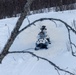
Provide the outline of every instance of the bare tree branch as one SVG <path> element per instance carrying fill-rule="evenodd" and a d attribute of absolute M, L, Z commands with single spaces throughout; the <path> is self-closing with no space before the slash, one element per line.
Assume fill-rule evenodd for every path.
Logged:
<path fill-rule="evenodd" d="M 57 24 L 53 19 L 52 22 L 54 22 L 57 28 Z"/>
<path fill-rule="evenodd" d="M 38 60 L 41 59 L 46 61 L 54 67 L 55 67 L 56 70 L 58 71 L 58 70 L 64 72 L 68 73 L 70 75 L 76 75 L 74 74 L 69 71 L 62 69 L 58 66 L 46 58 L 42 57 L 41 57 L 37 55 L 32 52 L 28 51 L 12 51 L 7 53 L 28 53 L 36 57 L 37 57 Z M 57 73 L 60 74 L 59 72 Z"/>
<path fill-rule="evenodd" d="M 57 68 L 54 69 L 57 71 L 58 75 L 60 75 L 60 74 Z"/>
<path fill-rule="evenodd" d="M 72 55 L 76 57 L 75 52 L 73 52 L 73 50 L 72 46 L 73 44 L 76 49 L 76 46 L 73 42 L 72 44 L 70 33 L 70 29 L 68 29 L 68 34 L 70 45 Z"/>
<path fill-rule="evenodd" d="M 52 20 L 53 22 L 53 20 L 62 22 L 66 27 L 67 28 L 68 28 L 73 32 L 76 34 L 76 31 L 69 25 L 65 22 L 59 19 L 51 18 L 41 18 L 39 19 L 38 19 L 34 21 L 26 26 L 21 30 L 20 29 L 19 34 L 21 32 L 35 23 L 39 21 L 48 20 Z"/>
<path fill-rule="evenodd" d="M 0 63 L 1 63 L 3 59 L 8 53 L 8 51 L 13 43 L 15 39 L 19 33 L 19 30 L 23 22 L 26 17 L 28 12 L 29 12 L 29 8 L 32 3 L 34 0 L 27 0 L 27 2 L 24 7 L 24 12 L 22 13 L 21 14 L 17 22 L 15 27 L 12 32 L 10 37 L 4 47 L 1 53 L 0 54 Z"/>
<path fill-rule="evenodd" d="M 29 25 L 30 23 L 30 21 L 27 15 L 26 19 L 27 18 Z"/>

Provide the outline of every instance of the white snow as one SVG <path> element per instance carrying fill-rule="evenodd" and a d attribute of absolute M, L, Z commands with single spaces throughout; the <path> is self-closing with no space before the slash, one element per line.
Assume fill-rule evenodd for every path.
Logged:
<path fill-rule="evenodd" d="M 10 51 L 20 51 L 25 50 L 25 51 L 29 49 L 29 51 L 30 51 L 36 54 L 37 55 L 48 59 L 54 63 L 58 66 L 63 69 L 65 69 L 71 72 L 76 74 L 76 57 L 72 56 L 70 49 L 69 51 L 67 50 L 68 40 L 68 33 L 66 28 L 63 23 L 59 22 L 56 21 L 57 25 L 57 28 L 54 22 L 52 21 L 46 20 L 41 22 L 40 21 L 36 23 L 35 22 L 36 26 L 33 25 L 18 35 L 10 49 Z M 4 59 L 0 65 L 0 75 L 58 75 L 58 73 L 53 66 L 46 61 L 39 59 L 39 60 L 35 57 L 34 57 L 31 55 L 26 53 L 24 54 L 20 53 L 22 54 L 16 53 L 18 54 L 8 54 Z M 69 10 L 71 11 L 55 12 L 53 12 L 38 14 L 33 15 L 29 16 L 28 17 L 30 21 L 30 23 L 40 18 L 55 18 L 60 19 L 64 21 L 71 26 L 72 26 L 73 19 L 74 20 L 76 20 L 76 10 L 71 10 L 73 11 Z M 16 23 L 18 19 L 18 17 L 16 18 L 12 17 L 14 18 L 9 18 L 0 20 L 0 52 L 1 52 L 11 33 L 11 32 L 15 26 Z M 46 50 L 46 49 L 35 51 L 34 49 L 30 49 L 30 48 L 34 48 L 35 47 L 35 43 L 37 40 L 37 34 L 39 33 L 40 29 L 40 28 L 42 25 L 46 25 L 48 34 L 50 36 L 51 42 L 52 44 L 48 47 L 50 48 Z M 19 29 L 21 29 L 27 25 L 29 24 L 27 19 L 25 19 L 23 23 L 21 28 Z M 72 36 L 71 37 L 73 42 L 76 44 L 76 35 L 72 33 L 71 32 Z M 59 71 L 60 74 L 63 75 L 66 73 L 64 72 Z M 68 75 L 67 73 L 66 75 Z"/>

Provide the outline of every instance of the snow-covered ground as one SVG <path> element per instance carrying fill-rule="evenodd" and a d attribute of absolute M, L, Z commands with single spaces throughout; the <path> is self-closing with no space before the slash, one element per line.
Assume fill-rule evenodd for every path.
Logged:
<path fill-rule="evenodd" d="M 76 74 L 76 57 L 73 57 L 71 53 L 72 52 L 67 50 L 68 40 L 68 33 L 66 28 L 63 23 L 59 22 L 56 21 L 57 25 L 57 28 L 54 22 L 52 21 L 46 20 L 41 22 L 40 21 L 36 23 L 36 26 L 34 26 L 34 25 L 25 30 L 21 33 L 18 36 L 15 40 L 13 44 L 10 49 L 10 51 L 19 51 L 26 50 L 24 51 L 28 50 L 36 54 L 37 55 L 48 59 L 54 63 L 58 66 L 63 69 L 65 69 L 71 72 Z M 26 53 L 24 54 L 20 54 L 16 53 L 18 54 L 8 54 L 4 59 L 0 65 L 0 74 L 3 75 L 58 75 L 58 73 L 53 66 L 46 61 L 39 59 L 38 61 L 37 58 L 32 56 L 32 55 Z M 55 18 L 60 19 L 64 21 L 71 26 L 72 26 L 73 19 L 74 20 L 76 20 L 76 10 L 71 10 L 73 11 L 69 10 L 71 11 L 57 12 L 53 12 L 38 14 L 33 15 L 29 16 L 28 17 L 30 21 L 30 23 L 36 20 L 36 19 L 43 18 Z M 11 18 L 0 20 L 0 53 L 3 48 L 9 37 L 17 21 L 18 17 L 16 18 L 12 17 L 14 18 Z M 42 25 L 46 25 L 48 34 L 51 40 L 52 45 L 49 45 L 49 49 L 46 50 L 46 49 L 35 51 L 34 49 L 30 49 L 30 48 L 34 48 L 35 47 L 35 43 L 37 40 L 37 34 L 39 33 L 40 29 L 40 28 Z M 22 28 L 29 24 L 27 19 L 25 19 L 21 28 Z M 75 44 L 76 44 L 76 35 L 73 34 L 72 38 Z M 66 73 L 64 72 L 59 71 L 60 74 L 63 75 Z M 65 74 L 68 75 L 70 74 Z"/>

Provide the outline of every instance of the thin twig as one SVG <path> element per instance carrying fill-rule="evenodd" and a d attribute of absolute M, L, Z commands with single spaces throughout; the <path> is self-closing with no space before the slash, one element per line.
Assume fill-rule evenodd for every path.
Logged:
<path fill-rule="evenodd" d="M 68 34 L 70 45 L 72 55 L 76 57 L 75 53 L 73 51 L 72 45 L 74 45 L 71 41 L 70 30 L 69 28 L 68 30 Z"/>
<path fill-rule="evenodd" d="M 60 75 L 60 74 L 57 68 L 55 68 L 58 74 L 59 75 Z"/>

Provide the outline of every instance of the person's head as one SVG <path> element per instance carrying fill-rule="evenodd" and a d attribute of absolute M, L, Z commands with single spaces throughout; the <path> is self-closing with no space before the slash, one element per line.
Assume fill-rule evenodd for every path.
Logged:
<path fill-rule="evenodd" d="M 46 30 L 46 26 L 43 25 L 41 28 L 41 30 Z"/>
<path fill-rule="evenodd" d="M 43 28 L 47 27 L 43 25 L 42 28 Z"/>

